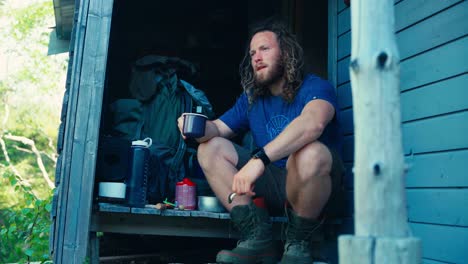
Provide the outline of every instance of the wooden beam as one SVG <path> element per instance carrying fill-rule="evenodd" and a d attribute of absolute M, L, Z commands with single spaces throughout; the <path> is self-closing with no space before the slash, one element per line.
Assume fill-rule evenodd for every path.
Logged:
<path fill-rule="evenodd" d="M 405 172 L 401 131 L 401 124 L 399 78 L 399 55 L 396 44 L 394 32 L 394 10 L 393 1 L 389 0 L 381 1 L 358 0 L 352 2 L 351 9 L 353 13 L 352 26 L 352 55 L 350 65 L 351 84 L 353 95 L 354 125 L 355 131 L 355 198 L 356 234 L 366 236 L 393 236 L 402 237 L 407 236 L 409 232 L 407 223 L 406 200 L 404 189 L 404 176 Z"/>
<path fill-rule="evenodd" d="M 399 66 L 400 60 L 394 32 L 394 0 L 375 1 L 371 0 L 353 0 L 351 6 L 352 47 L 349 68 L 353 98 L 353 108 L 355 136 L 354 200 L 355 204 L 355 236 L 340 236 L 339 241 L 340 263 L 421 263 L 420 239 L 411 238 L 407 218 L 405 183 L 404 177 L 405 173 L 401 125 L 399 75 L 400 70 Z"/>
<path fill-rule="evenodd" d="M 420 240 L 415 238 L 386 238 L 362 237 L 347 235 L 345 236 L 340 236 L 339 243 L 340 252 L 339 259 L 339 263 L 374 264 L 372 263 L 387 264 L 392 264 L 396 263 L 401 264 L 406 264 L 421 263 L 421 249 Z"/>
<path fill-rule="evenodd" d="M 57 145 L 58 151 L 61 151 L 57 165 L 58 169 L 61 173 L 55 176 L 60 177 L 57 182 L 57 186 L 53 196 L 57 197 L 56 210 L 57 211 L 53 232 L 51 253 L 53 256 L 54 263 L 62 263 L 64 243 L 64 234 L 66 226 L 67 207 L 68 199 L 68 193 L 70 182 L 70 169 L 72 154 L 74 129 L 76 121 L 76 110 L 80 80 L 81 68 L 83 59 L 82 54 L 83 54 L 84 40 L 86 32 L 87 16 L 89 0 L 77 1 L 78 12 L 71 39 L 70 58 L 67 74 L 67 89 L 65 93 L 63 108 L 67 108 L 62 110 L 62 123 L 60 126 L 60 131 L 63 131 L 63 137 L 59 136 Z"/>
<path fill-rule="evenodd" d="M 75 56 L 73 68 L 69 107 L 67 114 L 66 139 L 63 152 L 61 193 L 57 216 L 59 220 L 56 252 L 54 256 L 54 263 L 83 263 L 86 257 L 88 244 L 92 197 L 94 186 L 95 165 L 105 76 L 105 71 L 107 63 L 107 55 L 113 4 L 113 0 L 98 1 L 92 0 L 83 3 L 80 7 L 80 13 L 77 25 Z"/>

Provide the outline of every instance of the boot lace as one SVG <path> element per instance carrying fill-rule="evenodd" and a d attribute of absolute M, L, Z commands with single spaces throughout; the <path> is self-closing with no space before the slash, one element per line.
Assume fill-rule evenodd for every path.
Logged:
<path fill-rule="evenodd" d="M 307 226 L 303 226 L 299 227 L 294 221 L 290 221 L 287 229 L 286 230 L 286 234 L 287 242 L 285 246 L 285 253 L 291 249 L 297 249 L 303 252 L 308 252 L 311 243 L 311 239 L 313 234 L 323 223 L 324 219 L 322 219 L 318 224 L 314 225 Z"/>
<path fill-rule="evenodd" d="M 248 240 L 256 237 L 259 230 L 260 229 L 256 227 L 259 221 L 257 220 L 255 215 L 254 215 L 252 211 L 248 218 L 246 217 L 237 223 L 234 223 L 234 226 L 239 230 L 241 234 L 241 239 L 237 242 L 238 245 Z"/>

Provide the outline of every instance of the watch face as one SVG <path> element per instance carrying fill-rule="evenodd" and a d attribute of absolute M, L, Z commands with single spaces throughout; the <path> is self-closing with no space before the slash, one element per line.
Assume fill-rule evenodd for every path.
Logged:
<path fill-rule="evenodd" d="M 262 151 L 261 149 L 257 151 L 253 154 L 253 156 L 252 157 L 257 159 L 261 159 L 261 155 Z"/>
<path fill-rule="evenodd" d="M 263 149 L 259 149 L 259 150 L 255 152 L 252 156 L 252 158 L 256 159 L 260 159 L 263 162 L 265 166 L 269 164 L 270 162 L 270 161 L 268 157 L 264 151 Z"/>

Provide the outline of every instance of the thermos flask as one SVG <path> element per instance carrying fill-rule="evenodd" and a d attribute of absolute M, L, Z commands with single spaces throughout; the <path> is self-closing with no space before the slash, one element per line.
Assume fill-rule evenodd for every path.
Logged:
<path fill-rule="evenodd" d="M 150 157 L 149 148 L 152 144 L 151 138 L 145 138 L 144 140 L 140 140 L 132 141 L 132 143 L 129 158 L 130 156 L 129 166 L 126 182 L 127 187 L 126 194 L 127 200 L 127 204 L 132 207 L 143 207 L 146 205 L 147 185 L 149 170 L 149 161 Z"/>

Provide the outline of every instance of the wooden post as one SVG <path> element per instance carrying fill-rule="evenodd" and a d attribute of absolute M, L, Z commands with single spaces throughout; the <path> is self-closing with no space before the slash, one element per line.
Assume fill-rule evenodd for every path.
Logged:
<path fill-rule="evenodd" d="M 354 193 L 355 203 L 355 236 L 343 236 L 339 238 L 340 263 L 421 263 L 420 240 L 410 237 L 407 219 L 405 183 L 404 179 L 405 171 L 401 132 L 400 93 L 399 82 L 399 58 L 394 31 L 394 0 L 352 0 L 351 7 L 352 48 L 350 64 L 350 72 L 353 100 L 355 139 Z"/>

